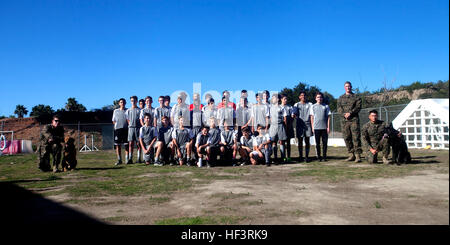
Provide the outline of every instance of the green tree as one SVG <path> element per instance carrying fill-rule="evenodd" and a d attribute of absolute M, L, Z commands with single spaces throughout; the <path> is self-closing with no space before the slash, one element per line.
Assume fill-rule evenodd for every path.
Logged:
<path fill-rule="evenodd" d="M 85 112 L 86 112 L 86 107 L 83 105 L 77 102 L 78 101 L 74 98 L 68 98 L 68 100 L 66 104 L 65 109 L 67 111 Z"/>
<path fill-rule="evenodd" d="M 15 108 L 14 115 L 15 113 L 18 117 L 19 118 L 23 118 L 27 113 L 28 115 L 28 111 L 24 105 L 19 105 L 21 104 L 17 105 L 16 106 L 16 110 Z"/>
<path fill-rule="evenodd" d="M 312 103 L 316 103 L 315 96 L 318 92 L 323 92 L 324 96 L 324 102 L 330 106 L 330 110 L 335 111 L 336 109 L 336 105 L 337 101 L 335 97 L 328 92 L 324 92 L 320 91 L 322 90 L 316 86 L 310 86 L 305 83 L 301 82 L 299 82 L 295 87 L 291 89 L 289 88 L 285 88 L 280 91 L 280 94 L 286 94 L 286 95 L 288 99 L 288 104 L 292 105 L 299 101 L 299 98 L 300 92 L 305 92 L 307 101 Z"/>
<path fill-rule="evenodd" d="M 47 105 L 40 104 L 35 106 L 34 106 L 31 111 L 30 116 L 34 117 L 49 116 L 53 114 L 54 112 L 54 111 L 51 107 Z"/>

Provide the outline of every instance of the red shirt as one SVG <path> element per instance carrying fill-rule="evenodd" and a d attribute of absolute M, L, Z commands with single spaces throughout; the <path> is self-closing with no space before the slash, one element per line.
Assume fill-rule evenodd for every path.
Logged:
<path fill-rule="evenodd" d="M 196 105 L 192 104 L 189 106 L 189 110 L 192 111 L 194 110 L 194 106 Z M 200 110 L 204 109 L 203 108 L 203 104 L 200 104 Z"/>
<path fill-rule="evenodd" d="M 236 105 L 235 103 L 230 101 L 229 103 L 228 101 L 228 106 L 226 107 L 233 107 L 233 110 L 236 110 Z M 223 108 L 225 107 L 223 103 L 224 102 L 220 102 L 217 107 L 217 109 Z"/>

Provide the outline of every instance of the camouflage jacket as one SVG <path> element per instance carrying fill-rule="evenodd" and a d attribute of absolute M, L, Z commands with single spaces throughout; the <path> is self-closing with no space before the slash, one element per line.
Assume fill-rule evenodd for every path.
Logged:
<path fill-rule="evenodd" d="M 41 135 L 41 142 L 45 144 L 49 142 L 47 141 L 50 139 L 52 139 L 55 144 L 59 144 L 63 142 L 64 140 L 64 128 L 61 126 L 54 127 L 51 125 L 46 125 Z"/>
<path fill-rule="evenodd" d="M 358 120 L 359 118 L 358 114 L 361 109 L 362 103 L 362 101 L 360 97 L 353 93 L 348 95 L 344 94 L 345 95 L 340 96 L 337 102 L 337 109 L 338 113 L 342 114 L 342 116 L 346 113 L 351 113 L 350 117 L 346 119 L 344 117 L 344 120 L 351 121 Z"/>
<path fill-rule="evenodd" d="M 385 128 L 387 128 L 391 127 L 389 124 L 383 121 L 379 120 L 375 121 L 377 122 L 372 122 L 370 121 L 365 124 L 362 129 L 362 142 L 367 151 L 369 152 L 370 148 L 377 149 L 378 151 L 378 146 L 383 137 Z"/>

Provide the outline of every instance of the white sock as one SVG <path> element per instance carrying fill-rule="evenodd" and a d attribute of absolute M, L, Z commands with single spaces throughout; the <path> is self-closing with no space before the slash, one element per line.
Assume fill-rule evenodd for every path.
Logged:
<path fill-rule="evenodd" d="M 202 165 L 202 158 L 200 158 L 198 164 L 199 167 L 203 166 Z"/>

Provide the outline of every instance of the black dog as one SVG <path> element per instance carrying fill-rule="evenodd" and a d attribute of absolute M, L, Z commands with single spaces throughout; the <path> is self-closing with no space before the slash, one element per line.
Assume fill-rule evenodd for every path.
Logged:
<path fill-rule="evenodd" d="M 391 126 L 392 127 L 385 128 L 383 137 L 388 139 L 389 145 L 392 146 L 393 157 L 393 161 L 399 165 L 403 163 L 410 163 L 411 161 L 411 155 L 408 150 L 408 147 L 403 135 L 399 136 L 399 132 L 396 130 Z"/>

